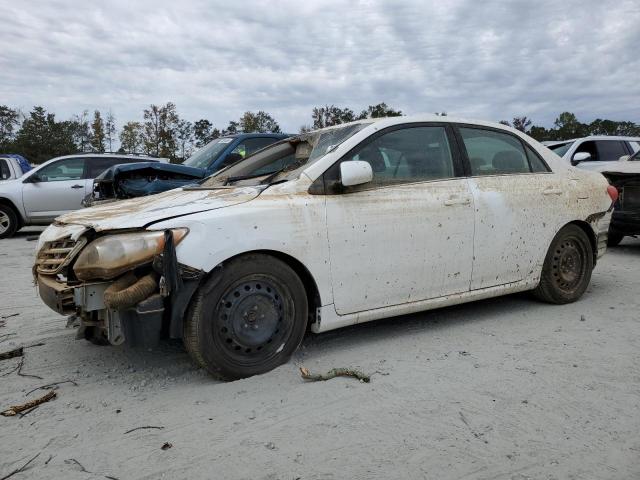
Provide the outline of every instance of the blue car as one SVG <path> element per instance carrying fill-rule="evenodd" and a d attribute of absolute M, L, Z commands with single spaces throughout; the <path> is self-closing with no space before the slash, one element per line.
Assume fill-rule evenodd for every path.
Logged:
<path fill-rule="evenodd" d="M 94 180 L 93 193 L 85 199 L 84 205 L 89 206 L 107 201 L 151 195 L 194 183 L 226 167 L 251 155 L 255 152 L 269 145 L 289 137 L 289 134 L 258 133 L 244 133 L 220 137 L 212 141 L 197 151 L 181 164 L 172 164 L 152 162 L 145 162 L 117 165 L 105 171 Z"/>

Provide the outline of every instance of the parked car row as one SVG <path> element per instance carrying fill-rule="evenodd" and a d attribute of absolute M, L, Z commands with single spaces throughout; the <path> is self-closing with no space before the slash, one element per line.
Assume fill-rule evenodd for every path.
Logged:
<path fill-rule="evenodd" d="M 24 173 L 19 177 L 0 182 L 0 239 L 10 237 L 23 226 L 36 225 L 47 225 L 60 215 L 81 208 L 83 199 L 87 193 L 92 191 L 94 178 L 111 166 L 118 164 L 138 162 L 142 159 L 157 162 L 168 162 L 166 159 L 150 159 L 140 156 L 112 154 L 76 154 L 52 159 Z"/>
<path fill-rule="evenodd" d="M 154 195 L 97 206 L 61 216 L 40 235 L 34 269 L 41 299 L 57 313 L 78 315 L 81 335 L 97 343 L 151 345 L 163 336 L 182 339 L 194 361 L 219 378 L 232 379 L 263 373 L 287 361 L 307 331 L 321 332 L 357 323 L 526 290 L 545 301 L 558 304 L 576 301 L 588 287 L 594 265 L 606 250 L 609 222 L 618 193 L 601 174 L 576 168 L 527 135 L 497 123 L 458 121 L 449 117 L 423 116 L 366 120 L 297 135 L 275 143 L 195 184 Z"/>

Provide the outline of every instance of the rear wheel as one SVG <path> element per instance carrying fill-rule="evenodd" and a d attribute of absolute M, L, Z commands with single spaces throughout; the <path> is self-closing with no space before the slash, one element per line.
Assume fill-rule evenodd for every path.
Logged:
<path fill-rule="evenodd" d="M 18 226 L 18 219 L 16 214 L 14 210 L 9 206 L 4 204 L 0 204 L 0 238 L 8 238 L 13 236 L 17 230 Z"/>
<path fill-rule="evenodd" d="M 575 225 L 567 225 L 558 233 L 552 242 L 544 262 L 540 283 L 534 291 L 534 295 L 540 299 L 549 303 L 562 304 L 573 302 L 580 298 L 588 286 L 593 268 L 593 251 L 590 240 L 582 229 Z"/>
<path fill-rule="evenodd" d="M 286 362 L 299 345 L 305 333 L 308 314 L 307 298 L 304 287 L 299 277 L 286 263 L 265 254 L 248 254 L 231 261 L 201 286 L 195 295 L 185 322 L 184 331 L 185 346 L 194 361 L 209 371 L 213 376 L 225 380 L 242 378 L 266 372 Z"/>

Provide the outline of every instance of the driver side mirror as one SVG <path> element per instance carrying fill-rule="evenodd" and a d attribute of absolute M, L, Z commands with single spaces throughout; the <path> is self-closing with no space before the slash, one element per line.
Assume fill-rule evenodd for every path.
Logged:
<path fill-rule="evenodd" d="M 25 183 L 38 183 L 42 181 L 42 180 L 38 174 L 39 173 L 34 173 L 31 175 L 22 182 Z"/>
<path fill-rule="evenodd" d="M 352 160 L 348 161 L 345 161 L 340 164 L 341 182 L 344 187 L 354 186 L 367 183 L 373 181 L 373 171 L 371 166 L 368 162 L 359 160 Z"/>
<path fill-rule="evenodd" d="M 591 154 L 587 152 L 579 152 L 574 154 L 572 159 L 571 164 L 575 166 L 581 162 L 586 161 L 591 159 Z"/>

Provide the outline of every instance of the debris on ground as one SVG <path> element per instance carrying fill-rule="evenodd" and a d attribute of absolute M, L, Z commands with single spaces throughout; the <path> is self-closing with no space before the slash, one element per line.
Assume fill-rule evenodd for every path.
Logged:
<path fill-rule="evenodd" d="M 367 375 L 357 370 L 346 368 L 335 368 L 323 375 L 321 374 L 313 374 L 307 369 L 303 367 L 300 367 L 300 372 L 303 379 L 310 381 L 326 381 L 336 377 L 343 376 L 355 378 L 365 383 L 370 383 L 370 376 Z"/>
<path fill-rule="evenodd" d="M 53 399 L 57 396 L 56 392 L 54 390 L 50 390 L 43 396 L 19 405 L 11 406 L 6 410 L 0 412 L 0 415 L 5 416 L 14 416 L 23 411 L 32 409 L 38 406 L 43 403 L 47 402 Z"/>
<path fill-rule="evenodd" d="M 28 461 L 21 467 L 0 478 L 0 480 L 6 480 L 16 474 L 25 471 L 30 463 L 34 460 L 39 456 L 41 452 L 37 454 Z"/>
<path fill-rule="evenodd" d="M 55 382 L 40 386 L 33 389 L 26 393 L 25 396 L 27 396 L 32 393 L 38 390 L 44 390 L 48 389 L 57 390 L 59 385 L 70 383 L 74 385 L 74 386 L 78 386 L 78 384 L 73 380 L 62 380 L 64 381 Z"/>
<path fill-rule="evenodd" d="M 173 445 L 171 443 L 167 442 L 166 442 L 161 446 L 161 450 L 167 450 L 171 448 L 172 448 Z"/>
<path fill-rule="evenodd" d="M 126 434 L 131 433 L 131 432 L 143 429 L 164 429 L 164 427 L 162 426 L 140 426 L 142 427 L 137 427 L 129 430 L 123 433 Z"/>
<path fill-rule="evenodd" d="M 23 356 L 23 347 L 20 347 L 6 352 L 0 353 L 0 361 Z"/>

